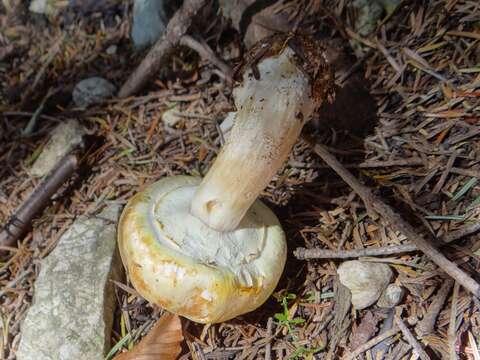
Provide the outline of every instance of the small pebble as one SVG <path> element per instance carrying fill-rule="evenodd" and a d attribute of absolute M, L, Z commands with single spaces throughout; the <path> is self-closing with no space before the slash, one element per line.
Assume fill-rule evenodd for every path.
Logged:
<path fill-rule="evenodd" d="M 106 49 L 106 53 L 109 55 L 115 55 L 117 53 L 117 49 L 118 49 L 117 45 L 111 45 Z"/>
<path fill-rule="evenodd" d="M 402 301 L 404 294 L 404 289 L 400 286 L 394 284 L 390 284 L 381 295 L 377 303 L 378 306 L 384 308 L 392 308 L 398 305 Z"/>
<path fill-rule="evenodd" d="M 349 289 L 352 295 L 352 303 L 357 310 L 363 309 L 375 303 L 389 284 L 394 273 L 387 264 L 370 262 L 364 262 L 357 260 L 343 262 L 337 270 L 340 282 Z"/>
<path fill-rule="evenodd" d="M 177 110 L 174 108 L 167 110 L 162 114 L 161 119 L 164 124 L 169 127 L 173 127 L 183 118 L 177 114 Z"/>
<path fill-rule="evenodd" d="M 82 80 L 75 87 L 72 94 L 73 100 L 76 106 L 81 108 L 85 108 L 91 105 L 104 101 L 104 100 L 113 96 L 116 90 L 115 86 L 110 82 L 100 77 L 93 77 Z"/>

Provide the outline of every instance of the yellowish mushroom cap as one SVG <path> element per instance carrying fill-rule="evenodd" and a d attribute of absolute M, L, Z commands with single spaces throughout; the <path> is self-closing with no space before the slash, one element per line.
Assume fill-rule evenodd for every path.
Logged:
<path fill-rule="evenodd" d="M 260 201 L 256 200 L 236 230 L 229 232 L 217 232 L 189 213 L 191 202 L 201 179 L 187 176 L 163 178 L 136 195 L 129 201 L 122 214 L 119 225 L 118 238 L 121 256 L 131 281 L 138 292 L 149 301 L 177 314 L 201 323 L 221 322 L 251 311 L 262 305 L 271 294 L 276 286 L 284 268 L 287 250 L 284 233 L 275 214 Z"/>

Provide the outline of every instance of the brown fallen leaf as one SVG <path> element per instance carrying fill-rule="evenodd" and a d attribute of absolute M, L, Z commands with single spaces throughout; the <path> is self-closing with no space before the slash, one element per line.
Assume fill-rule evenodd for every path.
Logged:
<path fill-rule="evenodd" d="M 181 351 L 181 343 L 183 340 L 182 326 L 179 316 L 167 313 L 161 317 L 146 336 L 130 351 L 117 356 L 112 360 L 175 360 Z"/>

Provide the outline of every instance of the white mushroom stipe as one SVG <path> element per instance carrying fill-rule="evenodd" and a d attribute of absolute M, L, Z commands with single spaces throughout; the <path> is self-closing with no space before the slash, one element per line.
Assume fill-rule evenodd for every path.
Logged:
<path fill-rule="evenodd" d="M 310 78 L 298 67 L 293 50 L 288 47 L 276 57 L 270 57 L 263 60 L 258 64 L 259 80 L 255 78 L 252 70 L 245 71 L 243 78 L 243 84 L 234 90 L 234 95 L 237 111 L 233 127 L 223 148 L 202 182 L 192 202 L 192 213 L 211 227 L 219 231 L 230 231 L 236 228 L 246 212 L 285 161 L 298 137 L 304 124 L 318 105 L 318 101 L 312 95 Z"/>
<path fill-rule="evenodd" d="M 119 245 L 123 262 L 129 270 L 130 279 L 137 291 L 148 300 L 197 322 L 207 323 L 223 321 L 253 310 L 262 304 L 272 293 L 282 273 L 286 257 L 286 245 L 283 231 L 275 215 L 261 201 L 256 201 L 246 215 L 237 230 L 227 233 L 217 232 L 189 213 L 190 203 L 201 179 L 193 177 L 178 176 L 164 179 L 154 184 L 130 200 L 120 220 Z"/>
<path fill-rule="evenodd" d="M 202 323 L 221 322 L 251 311 L 262 305 L 275 289 L 284 268 L 287 253 L 284 233 L 275 215 L 257 198 L 287 158 L 304 124 L 325 98 L 331 95 L 333 77 L 323 57 L 323 48 L 307 37 L 289 37 L 277 34 L 254 47 L 242 67 L 243 81 L 234 91 L 237 112 L 230 118 L 235 120 L 225 145 L 204 179 L 184 176 L 165 178 L 151 185 L 131 199 L 124 210 L 119 225 L 118 237 L 121 256 L 132 283 L 138 292 L 148 300 L 172 312 Z"/>

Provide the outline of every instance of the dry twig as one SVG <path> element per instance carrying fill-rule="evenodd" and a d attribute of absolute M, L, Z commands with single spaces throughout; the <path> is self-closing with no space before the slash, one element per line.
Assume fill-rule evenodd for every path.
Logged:
<path fill-rule="evenodd" d="M 321 157 L 363 200 L 369 212 L 373 211 L 379 214 L 395 229 L 401 232 L 427 256 L 437 265 L 474 295 L 480 297 L 480 285 L 472 278 L 455 264 L 449 260 L 388 205 L 380 198 L 372 193 L 370 189 L 362 184 L 332 155 L 321 145 L 317 144 L 314 147 L 315 153 Z"/>
<path fill-rule="evenodd" d="M 314 248 L 316 249 L 297 248 L 294 252 L 294 254 L 298 259 L 303 260 L 309 259 L 336 258 L 342 259 L 351 258 L 371 256 L 379 256 L 396 254 L 415 251 L 417 250 L 416 246 L 408 244 L 406 245 L 402 245 L 373 248 L 367 248 L 348 250 L 337 250 L 320 249 Z"/>
<path fill-rule="evenodd" d="M 419 357 L 423 360 L 430 360 L 430 357 L 425 351 L 412 333 L 401 319 L 400 317 L 396 316 L 395 321 L 397 325 L 401 331 L 407 341 L 412 347 Z"/>
<path fill-rule="evenodd" d="M 342 259 L 362 257 L 373 256 L 381 256 L 397 254 L 411 252 L 419 250 L 417 246 L 413 244 L 402 244 L 404 245 L 399 245 L 383 247 L 346 250 L 333 250 L 317 248 L 309 249 L 299 247 L 294 251 L 294 255 L 300 260 L 315 259 L 331 259 L 335 258 Z M 448 245 L 449 243 L 476 232 L 480 230 L 480 222 L 476 222 L 472 224 L 464 226 L 446 234 L 440 238 L 440 246 Z"/>
<path fill-rule="evenodd" d="M 233 71 L 231 67 L 222 60 L 216 56 L 214 52 L 202 38 L 203 41 L 198 41 L 189 35 L 183 35 L 180 40 L 180 44 L 188 47 L 195 51 L 204 59 L 209 60 L 213 64 L 218 67 L 225 77 L 228 82 L 232 82 Z"/>

